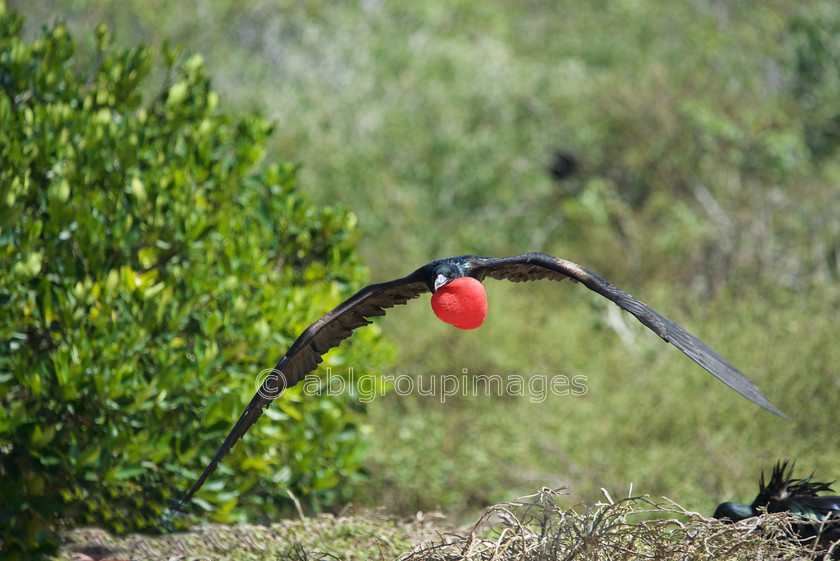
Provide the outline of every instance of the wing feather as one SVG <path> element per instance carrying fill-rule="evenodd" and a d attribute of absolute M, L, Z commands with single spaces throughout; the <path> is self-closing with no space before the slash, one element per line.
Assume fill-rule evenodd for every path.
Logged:
<path fill-rule="evenodd" d="M 424 267 L 410 275 L 393 281 L 367 286 L 315 322 L 302 333 L 265 379 L 257 392 L 207 467 L 180 503 L 181 508 L 188 503 L 232 447 L 260 417 L 263 410 L 286 389 L 295 385 L 322 362 L 322 355 L 351 335 L 353 330 L 371 323 L 367 318 L 385 315 L 388 308 L 404 304 L 429 290 L 424 281 Z"/>
<path fill-rule="evenodd" d="M 612 301 L 635 317 L 664 340 L 674 345 L 694 361 L 735 391 L 762 407 L 784 418 L 789 418 L 776 408 L 754 382 L 725 359 L 683 328 L 588 269 L 566 260 L 537 252 L 500 259 L 476 257 L 471 260 L 473 272 L 480 280 L 485 275 L 495 279 L 517 282 L 541 279 L 560 280 L 567 278 L 582 283 L 588 288 Z"/>

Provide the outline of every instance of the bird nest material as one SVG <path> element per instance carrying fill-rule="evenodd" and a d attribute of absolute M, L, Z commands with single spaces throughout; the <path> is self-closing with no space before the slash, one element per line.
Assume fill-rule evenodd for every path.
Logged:
<path fill-rule="evenodd" d="M 770 514 L 729 526 L 687 510 L 666 498 L 667 504 L 658 504 L 641 495 L 613 501 L 605 490 L 606 503 L 562 509 L 554 502 L 561 491 L 544 488 L 538 493 L 489 508 L 469 532 L 461 536 L 448 536 L 444 543 L 423 545 L 401 557 L 399 561 L 513 561 L 560 560 L 697 559 L 815 559 L 831 553 L 807 548 L 798 542 L 794 525 L 797 520 L 788 513 Z"/>

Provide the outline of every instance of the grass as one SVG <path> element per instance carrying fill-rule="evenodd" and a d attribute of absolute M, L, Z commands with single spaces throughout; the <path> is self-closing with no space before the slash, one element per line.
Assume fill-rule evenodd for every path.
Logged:
<path fill-rule="evenodd" d="M 321 516 L 279 522 L 268 526 L 239 524 L 235 526 L 201 525 L 187 532 L 157 537 L 132 536 L 116 538 L 98 530 L 75 530 L 65 534 L 65 546 L 57 559 L 69 559 L 74 552 L 86 552 L 115 559 L 128 558 L 139 561 L 181 559 L 278 560 L 299 561 L 334 559 L 398 559 L 405 561 L 539 560 L 712 559 L 806 558 L 810 550 L 795 541 L 791 516 L 768 515 L 734 524 L 724 524 L 690 511 L 667 499 L 657 502 L 641 495 L 614 501 L 608 492 L 601 490 L 605 499 L 589 506 L 561 507 L 558 503 L 564 491 L 544 488 L 537 493 L 488 507 L 475 523 L 457 528 L 450 525 L 438 514 L 418 514 L 411 519 L 398 519 L 373 512 Z"/>
<path fill-rule="evenodd" d="M 66 559 L 75 551 L 91 551 L 113 559 L 152 560 L 186 559 L 269 560 L 349 559 L 354 560 L 395 558 L 418 541 L 435 539 L 436 534 L 432 525 L 433 516 L 419 516 L 413 521 L 397 519 L 372 511 L 343 515 L 325 515 L 297 520 L 287 520 L 267 526 L 248 524 L 233 525 L 203 524 L 192 528 L 187 532 L 157 536 L 132 535 L 125 537 L 114 537 L 102 531 L 93 529 L 70 531 L 65 536 L 65 547 L 57 559 Z"/>

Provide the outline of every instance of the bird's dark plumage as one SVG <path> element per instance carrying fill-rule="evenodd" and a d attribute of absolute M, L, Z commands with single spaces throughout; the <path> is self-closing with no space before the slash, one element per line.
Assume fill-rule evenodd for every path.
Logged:
<path fill-rule="evenodd" d="M 719 505 L 714 514 L 715 518 L 735 522 L 760 515 L 764 509 L 769 513 L 789 512 L 795 515 L 798 521 L 793 526 L 800 541 L 805 544 L 809 544 L 816 540 L 825 550 L 840 539 L 840 496 L 832 495 L 820 495 L 820 493 L 831 492 L 833 481 L 828 483 L 812 481 L 813 473 L 805 479 L 792 479 L 793 463 L 788 470 L 788 461 L 776 463 L 769 480 L 766 484 L 763 471 L 759 483 L 759 493 L 750 505 L 728 502 Z M 833 558 L 840 558 L 840 549 L 836 549 Z"/>
<path fill-rule="evenodd" d="M 773 413 L 785 417 L 751 380 L 727 361 L 681 327 L 617 288 L 598 275 L 574 263 L 541 253 L 529 253 L 505 258 L 491 258 L 468 255 L 436 260 L 399 279 L 365 287 L 311 325 L 302 333 L 276 365 L 272 373 L 264 382 L 214 457 L 180 504 L 185 505 L 203 484 L 222 458 L 256 421 L 267 406 L 287 388 L 298 383 L 322 361 L 322 355 L 351 335 L 354 329 L 370 323 L 367 318 L 384 315 L 386 309 L 402 304 L 427 292 L 433 292 L 457 278 L 470 276 L 482 282 L 486 277 L 517 282 L 544 279 L 559 281 L 567 278 L 582 284 L 612 301 L 630 313 L 664 340 L 673 344 L 701 366 L 740 394 Z"/>
<path fill-rule="evenodd" d="M 565 151 L 557 151 L 553 156 L 547 170 L 556 181 L 561 181 L 571 176 L 577 171 L 578 165 L 577 158 L 571 152 Z"/>

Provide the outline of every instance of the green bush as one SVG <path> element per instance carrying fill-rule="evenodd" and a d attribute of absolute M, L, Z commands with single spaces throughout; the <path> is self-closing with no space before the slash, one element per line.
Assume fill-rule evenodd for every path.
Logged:
<path fill-rule="evenodd" d="M 5 559 L 51 548 L 59 524 L 98 524 L 116 531 L 155 529 L 170 503 L 193 482 L 253 394 L 258 373 L 273 364 L 301 330 L 367 280 L 357 257 L 355 216 L 343 208 L 315 208 L 296 190 L 293 166 L 261 161 L 271 126 L 260 117 L 234 118 L 221 112 L 199 55 L 176 63 L 177 56 L 165 48 L 166 83 L 146 104 L 139 90 L 153 59 L 148 48 L 113 49 L 106 28 L 97 29 L 98 59 L 84 72 L 75 67 L 75 44 L 62 24 L 46 30 L 29 43 L 21 38 L 21 20 L 0 2 L 0 371 L 0 533 Z M 272 516 L 291 506 L 287 488 L 306 505 L 317 510 L 342 498 L 340 483 L 359 476 L 361 451 L 359 424 L 363 410 L 346 395 L 307 400 L 295 387 L 273 406 L 226 459 L 195 500 L 216 521 Z M 374 366 L 389 357 L 373 328 L 327 356 L 326 364 L 344 372 L 349 364 Z"/>

